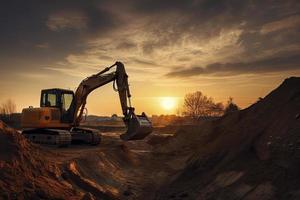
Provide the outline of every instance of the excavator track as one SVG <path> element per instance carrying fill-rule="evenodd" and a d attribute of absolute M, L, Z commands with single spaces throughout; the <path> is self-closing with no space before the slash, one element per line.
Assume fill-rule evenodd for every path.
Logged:
<path fill-rule="evenodd" d="M 70 131 L 72 139 L 72 143 L 83 143 L 92 145 L 96 145 L 100 144 L 101 140 L 101 135 L 99 131 L 94 129 L 79 127 L 73 127 Z"/>
<path fill-rule="evenodd" d="M 91 129 L 78 127 L 75 127 L 70 130 L 52 129 L 30 129 L 22 131 L 22 134 L 33 143 L 52 145 L 61 146 L 67 146 L 71 144 L 83 144 L 96 145 L 100 144 L 101 140 L 101 135 L 98 130 Z"/>
<path fill-rule="evenodd" d="M 70 132 L 66 130 L 54 129 L 30 129 L 22 131 L 22 134 L 33 143 L 44 144 L 62 146 L 68 146 L 72 141 L 72 137 Z"/>

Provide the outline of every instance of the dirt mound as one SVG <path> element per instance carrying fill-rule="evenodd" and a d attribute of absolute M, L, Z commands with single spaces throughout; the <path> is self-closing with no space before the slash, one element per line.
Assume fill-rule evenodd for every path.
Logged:
<path fill-rule="evenodd" d="M 185 129 L 178 132 L 177 136 L 162 147 L 157 150 L 158 152 L 171 153 L 180 155 L 185 154 L 191 154 L 190 158 L 185 169 L 166 185 L 157 195 L 157 199 L 288 199 L 300 199 L 300 171 L 299 173 L 300 162 L 300 78 L 293 77 L 285 80 L 282 84 L 263 99 L 246 109 L 226 116 L 216 121 L 206 123 L 198 127 L 185 127 Z"/>
<path fill-rule="evenodd" d="M 76 194 L 73 189 L 68 186 L 65 182 L 61 180 L 59 168 L 55 164 L 43 158 L 48 156 L 49 152 L 43 151 L 37 147 L 27 142 L 27 140 L 19 133 L 15 129 L 10 128 L 0 121 L 0 199 L 64 199 L 68 197 L 74 197 L 76 200 Z"/>

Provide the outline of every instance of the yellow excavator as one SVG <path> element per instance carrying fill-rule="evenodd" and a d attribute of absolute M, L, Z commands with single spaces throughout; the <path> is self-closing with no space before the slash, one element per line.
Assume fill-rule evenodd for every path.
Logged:
<path fill-rule="evenodd" d="M 140 115 L 136 115 L 130 101 L 131 94 L 130 93 L 128 81 L 128 76 L 126 73 L 124 65 L 120 62 L 117 62 L 111 66 L 106 68 L 98 73 L 86 78 L 81 82 L 76 91 L 55 88 L 53 89 L 46 89 L 41 91 L 40 108 L 35 108 L 31 107 L 23 109 L 21 119 L 22 134 L 34 143 L 51 144 L 61 146 L 68 145 L 72 143 L 85 143 L 93 145 L 98 145 L 101 141 L 101 135 L 98 130 L 80 127 L 80 123 L 84 114 L 87 98 L 90 93 L 96 89 L 113 81 L 113 89 L 118 92 L 124 117 L 123 120 L 127 130 L 124 134 L 120 135 L 121 140 L 139 140 L 143 139 L 152 132 L 152 124 L 144 112 Z M 113 67 L 116 71 L 109 72 Z"/>

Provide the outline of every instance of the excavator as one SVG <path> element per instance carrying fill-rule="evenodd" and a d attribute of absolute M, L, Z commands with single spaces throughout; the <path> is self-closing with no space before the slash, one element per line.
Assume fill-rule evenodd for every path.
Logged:
<path fill-rule="evenodd" d="M 41 90 L 40 107 L 38 108 L 29 107 L 22 110 L 21 120 L 22 134 L 31 141 L 35 143 L 48 144 L 60 146 L 66 146 L 72 143 L 86 143 L 92 145 L 98 145 L 101 141 L 101 135 L 99 131 L 92 129 L 80 127 L 80 122 L 82 121 L 88 96 L 94 90 L 111 82 L 113 82 L 113 89 L 118 92 L 123 114 L 123 120 L 127 130 L 126 132 L 120 135 L 120 138 L 125 141 L 130 140 L 142 140 L 151 133 L 153 129 L 151 122 L 144 112 L 140 115 L 136 115 L 134 107 L 131 106 L 131 94 L 129 89 L 128 78 L 125 69 L 124 64 L 120 62 L 117 62 L 111 66 L 106 68 L 98 73 L 88 77 L 81 82 L 74 93 L 72 90 L 60 89 L 57 88 Z M 109 71 L 115 67 L 115 71 L 111 72 Z"/>

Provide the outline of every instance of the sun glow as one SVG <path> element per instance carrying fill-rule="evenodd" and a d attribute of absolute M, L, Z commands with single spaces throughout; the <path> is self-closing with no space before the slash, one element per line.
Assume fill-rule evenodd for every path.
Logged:
<path fill-rule="evenodd" d="M 160 101 L 161 107 L 165 109 L 166 110 L 170 110 L 174 109 L 177 104 L 177 102 L 176 98 L 170 97 L 162 97 Z"/>

